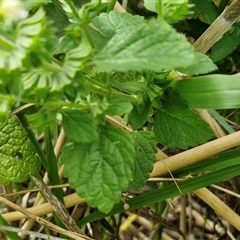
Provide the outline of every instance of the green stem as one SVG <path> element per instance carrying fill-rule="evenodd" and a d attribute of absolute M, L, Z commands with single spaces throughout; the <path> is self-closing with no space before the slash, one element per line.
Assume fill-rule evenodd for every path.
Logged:
<path fill-rule="evenodd" d="M 86 26 L 82 26 L 82 30 L 83 30 L 86 37 L 88 41 L 92 48 L 94 48 L 94 44 L 90 35 L 88 31 L 87 30 Z"/>
<path fill-rule="evenodd" d="M 109 0 L 108 6 L 107 9 L 107 13 L 108 13 L 113 10 L 116 3 L 116 0 Z"/>
<path fill-rule="evenodd" d="M 63 66 L 63 63 L 54 57 L 52 57 L 52 61 L 58 65 L 61 66 Z"/>
<path fill-rule="evenodd" d="M 162 4 L 162 0 L 158 0 L 157 2 L 157 6 L 158 18 L 162 18 L 163 17 L 162 14 L 162 8 L 163 10 Z"/>
<path fill-rule="evenodd" d="M 34 146 L 42 164 L 46 170 L 48 169 L 48 165 L 47 160 L 44 154 L 37 141 L 33 132 L 30 128 L 28 122 L 23 114 L 24 113 L 17 113 L 16 115 L 18 119 L 23 127 L 27 132 L 28 134 L 28 136 L 31 142 Z"/>
<path fill-rule="evenodd" d="M 0 36 L 0 45 L 8 50 L 13 50 L 15 48 L 14 43 L 9 40 L 3 36 Z"/>
<path fill-rule="evenodd" d="M 78 21 L 79 22 L 81 22 L 81 19 L 73 3 L 72 4 L 72 0 L 66 0 L 66 2 L 71 9 L 73 13 L 73 14 Z"/>

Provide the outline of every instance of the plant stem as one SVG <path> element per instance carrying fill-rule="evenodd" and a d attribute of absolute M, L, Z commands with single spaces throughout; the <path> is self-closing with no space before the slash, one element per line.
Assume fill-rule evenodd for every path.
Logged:
<path fill-rule="evenodd" d="M 66 2 L 71 9 L 74 16 L 78 21 L 79 22 L 81 22 L 81 19 L 74 5 L 71 0 L 66 0 Z"/>
<path fill-rule="evenodd" d="M 107 13 L 108 13 L 113 10 L 116 3 L 116 0 L 109 0 L 108 6 L 107 9 Z"/>
<path fill-rule="evenodd" d="M 17 113 L 16 115 L 21 124 L 26 131 L 27 131 L 28 135 L 29 138 L 31 142 L 34 146 L 39 157 L 42 164 L 46 170 L 48 169 L 48 165 L 47 160 L 44 154 L 37 141 L 33 132 L 29 127 L 29 125 L 23 113 Z"/>

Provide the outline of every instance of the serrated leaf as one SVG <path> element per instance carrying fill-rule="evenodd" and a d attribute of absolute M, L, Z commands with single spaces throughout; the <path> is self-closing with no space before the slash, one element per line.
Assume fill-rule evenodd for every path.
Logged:
<path fill-rule="evenodd" d="M 201 53 L 197 52 L 195 52 L 196 59 L 196 63 L 186 68 L 178 68 L 178 72 L 179 71 L 186 74 L 191 74 L 195 75 L 204 74 L 217 70 L 218 68 L 212 61 L 209 57 Z"/>
<path fill-rule="evenodd" d="M 10 184 L 11 181 L 16 182 L 22 182 L 28 179 L 30 174 L 31 175 L 39 171 L 40 167 L 40 162 L 36 156 L 36 153 L 34 147 L 30 141 L 26 132 L 15 117 L 10 116 L 6 124 L 0 127 L 0 183 L 6 185 Z"/>
<path fill-rule="evenodd" d="M 124 31 L 125 28 L 129 26 L 136 26 L 140 23 L 143 22 L 144 18 L 140 16 L 135 15 L 137 16 L 132 15 L 129 13 L 121 13 L 114 11 L 112 11 L 108 13 L 101 13 L 100 15 L 93 19 L 91 23 L 92 25 L 88 26 L 88 30 L 94 42 L 96 50 L 97 49 L 102 49 L 106 44 L 114 35 L 115 33 L 120 31 Z"/>
<path fill-rule="evenodd" d="M 205 142 L 213 137 L 213 133 L 208 124 L 201 119 L 198 115 L 187 107 L 187 106 L 174 90 L 172 90 L 169 95 L 169 100 L 163 103 L 163 107 L 161 109 L 157 110 L 154 122 L 154 132 L 159 142 L 173 149 L 176 148 L 186 149 L 191 146 L 193 147 Z"/>
<path fill-rule="evenodd" d="M 111 95 L 107 100 L 110 105 L 110 106 L 107 111 L 107 114 L 114 115 L 122 115 L 128 113 L 132 110 L 133 107 L 131 103 L 126 97 L 118 95 Z"/>
<path fill-rule="evenodd" d="M 211 49 L 211 57 L 214 62 L 216 62 L 222 59 L 233 52 L 237 47 L 240 43 L 240 38 L 238 32 L 239 31 L 235 31 L 231 34 L 227 34 L 223 36 L 220 40 L 215 43 Z M 231 44 L 228 43 L 232 42 L 231 43 Z"/>
<path fill-rule="evenodd" d="M 40 134 L 47 128 L 51 128 L 49 129 L 54 130 L 57 126 L 57 117 L 56 117 L 58 109 L 55 107 L 52 108 L 45 106 L 44 105 L 41 109 L 36 112 L 26 115 L 27 120 L 30 122 L 31 122 L 31 126 L 33 129 L 37 129 L 38 133 Z"/>
<path fill-rule="evenodd" d="M 240 104 L 240 78 L 236 76 L 215 74 L 216 75 L 208 75 L 185 80 L 177 81 L 172 82 L 172 87 L 180 93 L 181 98 L 185 100 L 190 108 L 215 109 L 239 108 Z"/>
<path fill-rule="evenodd" d="M 184 19 L 186 16 L 191 14 L 190 8 L 193 7 L 193 4 L 189 4 L 188 1 L 189 0 L 180 0 L 176 1 L 168 0 L 162 0 L 161 2 L 160 0 L 161 8 L 158 9 L 158 3 L 159 1 L 155 0 L 144 0 L 144 6 L 149 10 L 157 13 L 162 17 L 168 22 L 172 24 Z"/>
<path fill-rule="evenodd" d="M 147 120 L 149 119 L 151 111 L 152 111 L 152 104 L 148 96 L 144 97 L 143 95 L 144 100 L 143 101 L 141 105 L 140 103 L 140 106 L 135 105 L 133 109 L 130 113 L 129 116 L 129 120 L 131 125 L 134 130 L 136 130 L 142 127 Z"/>
<path fill-rule="evenodd" d="M 199 17 L 201 21 L 202 21 L 208 24 L 211 24 L 218 16 L 219 15 L 218 10 L 216 6 L 212 0 L 190 0 L 190 4 L 191 3 L 195 6 L 191 9 L 194 13 L 192 17 L 195 18 Z"/>
<path fill-rule="evenodd" d="M 133 131 L 132 136 L 134 140 L 135 152 L 135 165 L 133 169 L 133 179 L 129 187 L 135 191 L 138 191 L 145 185 L 148 178 L 153 168 L 153 164 L 155 163 L 156 159 L 157 148 L 156 143 L 156 138 L 153 132 L 145 131 L 140 131 L 138 132 L 134 132 Z"/>
<path fill-rule="evenodd" d="M 98 136 L 97 129 L 93 119 L 86 111 L 76 110 L 69 110 L 66 109 L 62 110 L 62 117 L 63 115 L 62 121 L 63 127 L 65 132 L 69 139 L 70 139 L 76 142 L 91 142 L 96 140 Z"/>
<path fill-rule="evenodd" d="M 186 67 L 191 65 L 195 62 L 195 57 L 193 48 L 183 35 L 178 33 L 163 21 L 159 21 L 154 23 L 148 24 L 144 22 L 135 26 L 130 27 L 125 31 L 115 34 L 111 40 L 107 44 L 99 53 L 95 58 L 94 62 L 97 66 L 99 71 L 104 71 L 108 72 L 117 71 L 126 72 L 130 70 L 143 71 L 143 70 L 162 71 L 163 69 L 168 70 L 180 67 Z"/>
<path fill-rule="evenodd" d="M 19 22 L 15 30 L 16 34 L 15 33 L 16 38 L 15 41 L 11 41 L 7 38 L 13 38 L 9 37 L 0 36 L 0 43 L 3 48 L 0 51 L 0 69 L 13 70 L 22 67 L 22 61 L 28 52 L 32 44 L 36 41 L 38 41 L 39 33 L 43 30 L 45 23 L 46 25 L 45 18 L 45 14 L 42 8 L 39 8 L 37 12 L 29 18 Z"/>
<path fill-rule="evenodd" d="M 31 91 L 31 94 L 38 95 L 40 91 L 41 95 L 46 92 L 50 91 L 52 92 L 61 90 L 65 87 L 71 84 L 77 72 L 83 69 L 84 63 L 86 59 L 91 52 L 91 48 L 89 44 L 86 40 L 82 40 L 80 44 L 75 48 L 67 52 L 64 61 L 63 66 L 60 68 L 56 66 L 52 65 L 52 63 L 47 62 L 43 62 L 42 65 L 35 69 L 24 74 L 22 79 L 24 90 Z"/>
<path fill-rule="evenodd" d="M 107 213 L 111 210 L 114 204 L 119 201 L 122 191 L 125 191 L 132 176 L 133 161 L 135 153 L 132 138 L 121 130 L 115 128 L 109 125 L 101 126 L 99 140 L 91 143 L 70 143 L 64 146 L 61 160 L 64 165 L 65 163 L 64 172 L 66 177 L 68 177 L 71 187 L 75 189 L 80 196 L 85 198 L 91 207 L 98 207 L 100 211 Z"/>

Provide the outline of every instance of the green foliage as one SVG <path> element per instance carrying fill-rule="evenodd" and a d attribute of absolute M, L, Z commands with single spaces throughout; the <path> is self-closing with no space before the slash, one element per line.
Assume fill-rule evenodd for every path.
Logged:
<path fill-rule="evenodd" d="M 93 19 L 91 23 L 92 25 L 88 27 L 89 32 L 94 42 L 94 44 L 95 48 L 99 50 L 103 48 L 112 37 L 118 32 L 124 32 L 127 27 L 132 26 L 136 26 L 144 21 L 143 17 L 138 16 L 134 16 L 128 13 L 120 13 L 113 11 L 112 12 L 106 13 L 101 13 L 100 15 Z"/>
<path fill-rule="evenodd" d="M 132 190 L 138 191 L 145 185 L 151 171 L 152 171 L 154 162 L 156 161 L 156 156 L 155 156 L 157 152 L 156 139 L 155 135 L 151 132 L 145 131 L 140 131 L 138 132 L 134 132 L 133 131 L 132 136 L 134 140 L 135 152 L 135 165 L 133 169 L 133 179 L 129 186 Z"/>
<path fill-rule="evenodd" d="M 120 130 L 108 125 L 103 125 L 99 130 L 99 137 L 97 140 L 90 143 L 69 143 L 64 148 L 61 160 L 65 165 L 64 172 L 66 177 L 68 177 L 70 185 L 75 189 L 80 196 L 86 198 L 87 202 L 93 207 L 98 207 L 101 212 L 109 212 L 112 208 L 115 202 L 119 201 L 121 194 L 121 192 L 126 190 L 128 186 L 128 183 L 132 177 L 132 173 L 131 169 L 133 168 L 134 147 L 133 142 L 131 137 Z"/>
<path fill-rule="evenodd" d="M 169 94 L 169 98 L 168 101 L 164 102 L 162 108 L 157 111 L 154 124 L 154 132 L 159 142 L 163 144 L 168 146 L 173 149 L 178 147 L 179 148 L 185 149 L 191 146 L 195 146 L 201 143 L 205 142 L 213 137 L 213 133 L 206 122 L 203 121 L 198 115 L 188 108 L 175 91 L 171 91 Z"/>
<path fill-rule="evenodd" d="M 184 149 L 209 141 L 213 135 L 207 125 L 189 108 L 225 108 L 240 107 L 239 79 L 222 75 L 208 75 L 179 81 L 179 72 L 186 74 L 201 75 L 217 71 L 217 67 L 209 57 L 196 52 L 185 36 L 170 25 L 181 21 L 186 24 L 185 18 L 194 10 L 194 18 L 198 18 L 207 23 L 211 23 L 216 17 L 220 10 L 216 8 L 212 1 L 179 1 L 162 0 L 154 1 L 144 1 L 145 7 L 159 16 L 150 20 L 140 16 L 127 13 L 108 12 L 108 4 L 93 0 L 82 5 L 83 1 L 75 1 L 77 7 L 69 0 L 62 3 L 54 1 L 36 1 L 27 5 L 27 1 L 20 1 L 20 10 L 29 15 L 17 19 L 2 11 L 6 9 L 0 4 L 0 104 L 1 142 L 0 152 L 1 158 L 0 181 L 7 185 L 10 181 L 23 181 L 39 170 L 39 163 L 35 157 L 34 150 L 25 132 L 20 129 L 15 118 L 8 118 L 9 112 L 22 105 L 32 103 L 36 106 L 36 112 L 25 114 L 32 128 L 28 131 L 36 130 L 39 134 L 44 132 L 47 137 L 47 158 L 53 158 L 53 151 L 51 143 L 51 134 L 60 124 L 64 129 L 69 141 L 64 147 L 61 160 L 65 167 L 65 175 L 69 180 L 71 187 L 93 207 L 97 207 L 105 213 L 110 211 L 116 202 L 120 201 L 121 193 L 129 187 L 138 190 L 144 185 L 153 166 L 157 149 L 155 141 L 155 134 L 159 142 L 173 148 L 177 147 Z M 238 47 L 237 26 L 214 46 L 210 55 L 214 61 L 219 61 Z M 117 115 L 123 117 L 123 123 L 130 124 L 135 131 L 131 135 L 106 124 L 105 115 Z M 59 182 L 54 172 L 58 168 L 54 164 L 50 166 L 43 160 L 43 167 L 54 176 L 51 181 Z M 227 42 L 230 38 L 234 40 L 233 45 L 226 47 Z M 45 155 L 38 151 L 39 155 L 44 159 Z M 58 194 L 62 200 L 62 192 Z"/>
<path fill-rule="evenodd" d="M 147 22 L 140 23 L 136 26 L 130 26 L 123 32 L 116 33 L 99 53 L 93 62 L 97 65 L 99 71 L 104 71 L 108 72 L 115 71 L 119 71 L 126 72 L 130 70 L 141 71 L 147 70 L 158 71 L 168 70 L 179 67 L 188 67 L 195 63 L 195 57 L 193 47 L 187 42 L 185 37 L 174 30 L 163 21 L 159 21 L 152 23 L 145 23 Z"/>
<path fill-rule="evenodd" d="M 207 76 L 196 77 L 191 79 L 173 82 L 174 88 L 179 92 L 181 97 L 185 100 L 190 108 L 222 109 L 231 108 L 238 108 L 240 104 L 240 84 L 239 77 L 235 76 L 223 75 L 205 75 Z"/>
<path fill-rule="evenodd" d="M 90 114 L 89 114 L 85 111 L 79 111 L 63 110 L 62 113 L 63 117 L 62 121 L 63 127 L 65 131 L 67 136 L 72 140 L 76 142 L 92 142 L 96 140 L 97 140 L 97 130 L 95 125 L 93 119 Z"/>
<path fill-rule="evenodd" d="M 237 23 L 235 27 L 234 27 L 225 34 L 219 41 L 215 43 L 211 50 L 211 59 L 215 62 L 216 62 L 224 58 L 230 54 L 239 46 L 240 42 L 240 37 L 239 39 L 240 34 L 239 23 Z M 230 43 L 231 41 L 231 45 Z"/>
<path fill-rule="evenodd" d="M 179 71 L 185 74 L 192 74 L 196 75 L 201 74 L 205 74 L 214 71 L 218 69 L 216 65 L 214 64 L 213 63 L 211 59 L 205 55 L 197 52 L 195 53 L 196 59 L 196 63 L 193 65 L 187 68 L 178 68 Z"/>
<path fill-rule="evenodd" d="M 172 24 L 184 19 L 184 18 L 192 13 L 190 10 L 194 5 L 188 3 L 188 0 L 180 0 L 176 1 L 166 0 L 159 0 L 161 1 L 155 0 L 144 0 L 144 6 L 149 10 L 153 12 L 155 12 L 161 17 L 165 19 L 168 23 Z"/>
<path fill-rule="evenodd" d="M 195 18 L 199 17 L 201 21 L 210 25 L 218 16 L 219 14 L 218 10 L 216 6 L 212 0 L 190 0 L 190 1 L 194 6 L 192 10 L 195 13 L 191 16 L 194 18 Z"/>
<path fill-rule="evenodd" d="M 39 171 L 40 167 L 40 161 L 36 156 L 34 147 L 28 138 L 28 136 L 24 129 L 19 123 L 15 116 L 10 116 L 6 124 L 1 126 L 0 131 L 0 183 L 7 185 L 11 182 L 9 181 L 18 182 L 22 182 L 28 179 L 29 175 L 33 174 Z"/>

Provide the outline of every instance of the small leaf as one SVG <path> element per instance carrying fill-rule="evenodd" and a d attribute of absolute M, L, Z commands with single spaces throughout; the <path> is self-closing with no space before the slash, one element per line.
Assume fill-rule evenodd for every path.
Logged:
<path fill-rule="evenodd" d="M 11 181 L 16 182 L 22 182 L 28 179 L 30 174 L 31 175 L 39 171 L 40 167 L 40 162 L 36 156 L 35 148 L 30 141 L 26 132 L 23 127 L 19 124 L 18 120 L 14 116 L 10 116 L 6 124 L 0 127 L 0 184 L 8 185 Z"/>
<path fill-rule="evenodd" d="M 133 107 L 131 103 L 126 97 L 118 95 L 112 95 L 107 99 L 109 104 L 111 104 L 111 105 L 107 111 L 107 114 L 114 115 L 122 115 L 128 113 L 132 110 Z"/>
<path fill-rule="evenodd" d="M 70 143 L 64 146 L 61 158 L 62 163 L 65 164 L 64 171 L 66 177 L 68 177 L 71 187 L 75 189 L 80 196 L 85 198 L 91 207 L 98 207 L 100 211 L 107 213 L 111 210 L 114 204 L 120 200 L 121 193 L 127 189 L 129 181 L 132 177 L 132 173 L 134 154 L 134 147 L 132 142 L 132 138 L 121 130 L 115 128 L 107 124 L 100 129 L 100 140 L 90 143 Z"/>
<path fill-rule="evenodd" d="M 168 0 L 162 0 L 160 3 L 162 8 L 158 9 L 158 0 L 144 0 L 144 6 L 149 10 L 157 13 L 167 21 L 167 22 L 172 24 L 184 19 L 186 16 L 191 14 L 190 8 L 194 6 L 193 4 L 189 4 L 188 1 L 189 0 L 180 0 L 176 1 Z"/>
<path fill-rule="evenodd" d="M 137 106 L 134 106 L 133 110 L 130 112 L 129 116 L 129 120 L 131 125 L 134 130 L 136 130 L 142 127 L 149 118 L 152 110 L 152 105 L 148 97 L 146 100 L 146 101 L 143 102 L 141 110 L 140 108 L 139 110 Z"/>
<path fill-rule="evenodd" d="M 186 68 L 178 68 L 177 70 L 183 73 L 188 74 L 198 75 L 199 74 L 205 74 L 214 71 L 218 69 L 217 67 L 212 61 L 209 57 L 201 53 L 197 52 L 195 52 L 196 60 L 197 62 L 190 66 Z"/>
<path fill-rule="evenodd" d="M 129 187 L 135 191 L 138 191 L 145 185 L 148 178 L 153 168 L 153 164 L 154 164 L 156 160 L 156 156 L 155 156 L 157 152 L 156 139 L 155 135 L 151 132 L 147 131 L 140 131 L 138 132 L 134 132 L 133 131 L 132 136 L 134 140 L 135 152 L 136 153 L 135 158 L 135 165 L 133 169 L 133 181 L 131 182 Z"/>
<path fill-rule="evenodd" d="M 169 100 L 163 103 L 163 107 L 156 112 L 154 124 L 154 132 L 159 142 L 173 149 L 176 148 L 186 149 L 191 146 L 192 147 L 205 142 L 213 137 L 213 133 L 207 123 L 202 120 L 199 116 L 187 107 L 187 106 L 175 91 L 171 91 L 169 95 Z"/>
<path fill-rule="evenodd" d="M 98 136 L 96 126 L 94 123 L 93 118 L 86 111 L 74 110 L 69 110 L 65 109 L 61 111 L 63 116 L 62 122 L 64 130 L 69 138 L 70 139 L 77 142 L 89 142 L 94 141 L 96 140 Z"/>
<path fill-rule="evenodd" d="M 178 33 L 163 21 L 160 21 L 149 24 L 144 22 L 134 26 L 128 27 L 127 31 L 117 33 L 113 37 L 95 58 L 94 62 L 100 71 L 104 71 L 108 72 L 117 71 L 126 72 L 130 70 L 142 71 L 147 70 L 157 71 L 168 70 L 179 67 L 186 67 L 191 65 L 195 62 L 195 57 L 193 48 L 183 35 Z"/>

